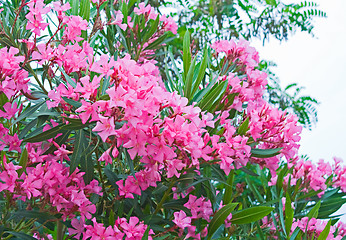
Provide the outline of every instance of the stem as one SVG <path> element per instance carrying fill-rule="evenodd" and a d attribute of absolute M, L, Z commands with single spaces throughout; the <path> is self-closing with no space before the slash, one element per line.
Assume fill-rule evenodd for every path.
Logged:
<path fill-rule="evenodd" d="M 138 61 L 139 57 L 143 47 L 143 45 L 141 45 L 136 55 L 134 60 L 137 61 Z"/>
<path fill-rule="evenodd" d="M 64 237 L 63 230 L 63 226 L 61 222 L 59 220 L 57 223 L 57 240 L 63 240 L 63 235 Z"/>
<path fill-rule="evenodd" d="M 56 31 L 51 37 L 46 44 L 46 48 L 53 39 L 58 32 L 59 31 L 61 30 L 63 26 L 61 26 L 61 22 L 59 20 L 59 25 L 57 30 Z"/>
<path fill-rule="evenodd" d="M 13 34 L 15 24 L 16 24 L 18 17 L 23 7 L 26 5 L 24 0 L 22 0 L 21 6 L 19 8 L 13 23 L 11 31 L 11 34 Z"/>
<path fill-rule="evenodd" d="M 175 183 L 175 181 L 172 181 L 169 186 L 167 190 L 165 191 L 164 195 L 159 203 L 156 208 L 153 215 L 155 215 L 159 212 L 162 207 L 162 206 L 167 198 L 170 194 L 170 192 Z"/>
<path fill-rule="evenodd" d="M 101 162 L 97 161 L 97 169 L 100 176 L 101 186 L 102 184 L 102 189 L 103 193 L 106 193 L 105 186 L 103 178 L 103 176 L 100 163 Z M 99 159 L 99 155 L 97 149 L 95 152 L 97 159 Z"/>

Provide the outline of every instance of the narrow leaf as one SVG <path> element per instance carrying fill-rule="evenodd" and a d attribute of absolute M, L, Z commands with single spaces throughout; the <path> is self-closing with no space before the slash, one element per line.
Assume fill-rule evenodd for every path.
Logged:
<path fill-rule="evenodd" d="M 293 223 L 294 211 L 291 205 L 291 200 L 290 196 L 287 191 L 286 193 L 286 197 L 285 210 L 285 227 L 287 235 L 288 236 L 290 235 L 292 224 Z"/>
<path fill-rule="evenodd" d="M 28 117 L 29 117 L 37 111 L 45 102 L 46 101 L 41 101 L 41 102 L 33 106 L 30 106 L 30 107 L 26 109 L 26 111 L 19 116 L 14 122 L 13 124 L 14 124 Z"/>
<path fill-rule="evenodd" d="M 247 118 L 246 119 L 239 127 L 238 130 L 238 134 L 242 136 L 245 135 L 248 130 L 249 122 L 249 117 Z"/>
<path fill-rule="evenodd" d="M 193 84 L 193 76 L 196 63 L 196 57 L 195 57 L 191 64 L 190 69 L 189 67 L 188 73 L 186 77 L 185 84 L 184 92 L 184 96 L 190 100 L 191 93 L 191 89 Z"/>
<path fill-rule="evenodd" d="M 309 219 L 310 220 L 312 218 L 317 218 L 319 209 L 320 209 L 321 203 L 321 201 L 318 201 L 316 205 L 311 209 L 307 216 Z"/>
<path fill-rule="evenodd" d="M 210 222 L 208 228 L 208 240 L 210 240 L 214 234 L 223 223 L 224 225 L 224 223 L 227 218 L 236 207 L 237 207 L 238 203 L 229 203 L 216 212 L 213 218 Z M 233 219 L 233 217 L 231 218 Z M 233 220 L 231 221 L 233 222 Z"/>
<path fill-rule="evenodd" d="M 245 224 L 254 222 L 261 219 L 271 213 L 271 212 L 275 209 L 271 207 L 259 206 L 255 206 L 257 207 L 253 207 L 242 210 L 232 214 L 232 217 L 231 222 L 234 224 Z"/>
<path fill-rule="evenodd" d="M 327 224 L 323 231 L 322 231 L 317 239 L 318 240 L 326 240 L 329 234 L 331 225 L 331 219 L 330 219 Z"/>
<path fill-rule="evenodd" d="M 276 148 L 274 149 L 251 149 L 251 153 L 252 153 L 251 157 L 262 158 L 267 158 L 275 156 L 279 154 L 281 149 L 283 148 Z"/>
<path fill-rule="evenodd" d="M 202 63 L 201 64 L 200 66 L 198 75 L 196 80 L 193 85 L 193 90 L 192 88 L 191 96 L 193 96 L 198 89 L 198 88 L 206 73 L 206 69 L 208 65 L 209 59 L 208 50 L 207 46 L 204 50 Z"/>
<path fill-rule="evenodd" d="M 184 36 L 183 45 L 183 64 L 184 74 L 184 78 L 185 80 L 188 73 L 190 66 L 191 62 L 191 58 L 190 41 L 190 34 L 187 30 Z"/>

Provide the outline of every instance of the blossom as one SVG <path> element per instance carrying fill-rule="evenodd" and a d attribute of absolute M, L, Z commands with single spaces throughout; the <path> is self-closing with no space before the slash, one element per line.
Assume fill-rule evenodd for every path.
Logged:
<path fill-rule="evenodd" d="M 191 224 L 191 218 L 186 216 L 186 213 L 184 211 L 180 210 L 179 212 L 175 212 L 174 215 L 174 219 L 173 221 L 179 228 L 184 229 L 185 227 L 189 227 Z"/>
<path fill-rule="evenodd" d="M 100 136 L 103 141 L 106 142 L 106 140 L 109 136 L 114 135 L 116 134 L 115 130 L 114 117 L 109 118 L 100 116 L 100 118 L 99 122 L 97 122 L 96 126 L 91 130 L 96 131 L 97 131 L 99 136 Z"/>

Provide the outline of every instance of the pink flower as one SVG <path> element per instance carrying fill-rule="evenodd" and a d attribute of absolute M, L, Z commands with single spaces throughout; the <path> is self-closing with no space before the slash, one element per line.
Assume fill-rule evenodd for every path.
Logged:
<path fill-rule="evenodd" d="M 114 117 L 109 118 L 100 116 L 100 120 L 92 130 L 95 131 L 97 131 L 99 136 L 100 136 L 104 143 L 105 141 L 106 143 L 107 138 L 112 135 L 114 135 L 116 134 L 115 130 Z"/>
<path fill-rule="evenodd" d="M 126 235 L 126 239 L 131 240 L 141 240 L 146 230 L 147 226 L 142 223 L 144 222 L 140 222 L 139 224 L 139 219 L 136 217 L 134 216 L 130 217 L 128 224 L 126 221 L 122 221 L 120 225 Z"/>
<path fill-rule="evenodd" d="M 170 15 L 168 18 L 164 15 L 163 14 L 160 18 L 160 21 L 163 21 L 163 29 L 167 31 L 171 31 L 173 34 L 177 34 L 177 31 L 178 27 L 176 23 L 172 17 Z"/>
<path fill-rule="evenodd" d="M 42 180 L 43 179 L 37 179 L 35 175 L 30 174 L 25 177 L 24 182 L 21 186 L 29 199 L 31 199 L 31 197 L 35 197 L 40 196 L 42 195 L 41 191 L 40 191 L 43 185 Z"/>
<path fill-rule="evenodd" d="M 0 192 L 4 191 L 2 190 L 7 190 L 11 192 L 14 192 L 14 189 L 16 185 L 16 181 L 18 180 L 18 175 L 17 170 L 23 167 L 19 166 L 15 166 L 12 162 L 7 163 L 7 160 L 5 155 L 3 158 L 3 164 L 4 168 L 2 172 L 0 174 L 0 180 L 1 178 L 0 185 Z"/>
<path fill-rule="evenodd" d="M 45 28 L 50 24 L 44 22 L 42 15 L 43 15 L 50 11 L 50 7 L 45 7 L 45 5 L 42 0 L 33 0 L 28 3 L 29 10 L 30 10 L 26 17 L 28 20 L 26 27 L 27 30 L 33 30 L 33 31 L 36 35 L 40 36 L 41 31 L 46 29 Z"/>
<path fill-rule="evenodd" d="M 97 112 L 98 107 L 96 104 L 92 104 L 89 102 L 84 101 L 86 100 L 81 100 L 82 106 L 77 109 L 76 108 L 76 112 L 80 112 L 79 116 L 83 124 L 85 124 L 89 119 L 91 115 L 91 121 L 95 121 L 100 120 L 99 116 Z"/>
<path fill-rule="evenodd" d="M 12 103 L 8 102 L 7 102 L 3 105 L 4 111 L 4 112 L 0 110 L 0 117 L 5 117 L 3 118 L 9 119 L 14 118 L 16 114 L 16 113 L 21 109 L 17 108 L 17 104 L 18 103 L 14 102 L 12 107 Z"/>
<path fill-rule="evenodd" d="M 80 92 L 85 99 L 89 99 L 91 96 L 95 96 L 100 83 L 101 78 L 96 76 L 95 75 L 93 79 L 90 83 L 90 77 L 88 76 L 84 76 L 86 77 L 82 77 L 80 80 L 83 85 L 82 87 L 80 83 L 77 83 L 77 85 L 75 89 L 75 91 Z"/>
<path fill-rule="evenodd" d="M 115 15 L 115 20 L 109 24 L 116 25 L 117 25 L 124 31 L 125 31 L 127 27 L 127 24 L 123 24 L 122 21 L 123 23 L 123 17 L 124 17 L 121 11 L 115 11 L 116 17 Z"/>
<path fill-rule="evenodd" d="M 110 153 L 111 148 L 110 148 L 104 152 L 98 160 L 98 161 L 102 161 L 105 162 L 105 165 L 110 164 L 112 164 L 112 159 L 109 153 Z"/>
<path fill-rule="evenodd" d="M 97 223 L 96 218 L 92 218 L 93 226 L 89 225 L 84 225 L 86 231 L 83 235 L 83 240 L 89 239 L 94 240 L 102 240 L 100 239 L 108 240 L 112 240 L 114 239 L 113 234 L 114 236 L 114 231 L 112 227 L 113 226 L 108 226 L 106 229 L 102 223 Z"/>
<path fill-rule="evenodd" d="M 174 218 L 173 222 L 180 228 L 183 229 L 186 227 L 192 226 L 191 225 L 191 218 L 186 216 L 186 213 L 184 211 L 180 210 L 179 212 L 175 212 L 174 214 Z"/>
<path fill-rule="evenodd" d="M 174 176 L 174 175 L 178 178 L 180 177 L 180 173 L 177 172 L 181 170 L 185 167 L 186 167 L 186 163 L 185 165 L 181 160 L 175 159 L 172 160 L 168 160 L 167 163 L 167 177 L 170 178 Z"/>
<path fill-rule="evenodd" d="M 16 132 L 13 136 L 7 135 L 7 137 L 2 140 L 6 142 L 5 143 L 9 146 L 9 151 L 16 150 L 17 152 L 21 152 L 21 150 L 20 146 L 22 142 L 22 140 L 19 140 L 18 135 L 17 137 L 17 133 Z"/>
<path fill-rule="evenodd" d="M 149 6 L 148 4 L 146 7 L 144 2 L 140 2 L 142 3 L 139 3 L 138 7 L 136 7 L 135 6 L 134 11 L 137 15 L 141 15 L 141 14 L 145 15 L 145 14 L 150 12 L 151 8 L 150 4 Z"/>
<path fill-rule="evenodd" d="M 79 37 L 77 37 L 81 35 L 81 31 L 83 30 L 87 30 L 88 28 L 88 22 L 81 17 L 72 15 L 73 16 L 65 16 L 63 20 L 63 23 L 67 25 L 66 29 L 64 33 L 64 37 L 69 41 L 71 41 L 75 40 L 78 42 L 82 40 L 84 38 Z"/>
<path fill-rule="evenodd" d="M 85 222 L 82 219 L 78 220 L 77 218 L 73 218 L 71 221 L 71 224 L 73 228 L 69 228 L 68 230 L 70 235 L 75 235 L 74 238 L 79 239 L 80 239 L 81 234 L 83 234 L 85 229 L 84 226 Z"/>

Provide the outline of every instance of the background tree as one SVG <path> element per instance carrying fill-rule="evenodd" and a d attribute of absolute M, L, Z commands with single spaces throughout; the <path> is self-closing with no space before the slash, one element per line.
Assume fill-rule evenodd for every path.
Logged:
<path fill-rule="evenodd" d="M 190 33 L 195 52 L 201 51 L 203 46 L 207 43 L 221 39 L 242 38 L 247 40 L 256 39 L 262 40 L 264 45 L 271 37 L 280 41 L 286 40 L 297 31 L 306 32 L 313 36 L 313 20 L 317 17 L 326 17 L 326 13 L 320 10 L 315 2 L 308 1 L 286 4 L 279 0 L 200 0 L 196 1 L 178 0 L 174 1 L 150 0 L 149 2 L 161 12 L 166 12 L 168 7 L 172 7 L 178 11 L 170 14 L 178 20 L 178 32 L 181 37 L 169 43 L 176 49 L 181 49 L 183 36 L 188 28 Z M 314 98 L 310 96 L 301 95 L 301 91 L 305 87 L 300 87 L 298 83 L 293 83 L 286 87 L 281 87 L 279 79 L 271 69 L 277 65 L 269 61 L 262 61 L 257 68 L 268 73 L 269 78 L 267 91 L 268 101 L 280 109 L 292 112 L 298 116 L 300 124 L 309 130 L 317 121 L 317 109 L 318 101 Z M 172 50 L 176 59 L 181 57 L 178 51 Z M 161 73 L 165 76 L 164 72 Z"/>

